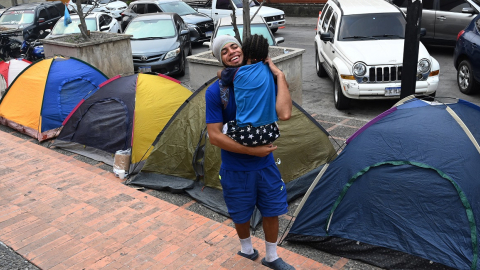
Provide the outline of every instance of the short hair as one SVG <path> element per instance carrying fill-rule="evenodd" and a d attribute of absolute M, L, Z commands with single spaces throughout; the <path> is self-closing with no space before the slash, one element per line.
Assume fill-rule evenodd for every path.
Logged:
<path fill-rule="evenodd" d="M 250 59 L 252 65 L 259 62 L 263 62 L 268 56 L 269 47 L 268 40 L 261 35 L 256 34 L 245 40 L 242 47 L 244 58 L 244 64 Z"/>

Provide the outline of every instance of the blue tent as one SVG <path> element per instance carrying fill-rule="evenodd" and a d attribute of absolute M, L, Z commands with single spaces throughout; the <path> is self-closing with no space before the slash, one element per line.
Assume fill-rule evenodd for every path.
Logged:
<path fill-rule="evenodd" d="M 363 261 L 383 268 L 404 269 L 435 268 L 478 269 L 480 211 L 480 148 L 477 142 L 480 138 L 480 106 L 461 100 L 452 104 L 430 103 L 417 99 L 409 99 L 381 114 L 359 130 L 347 142 L 347 146 L 312 187 L 287 236 L 287 241 L 304 243 L 334 254 Z"/>

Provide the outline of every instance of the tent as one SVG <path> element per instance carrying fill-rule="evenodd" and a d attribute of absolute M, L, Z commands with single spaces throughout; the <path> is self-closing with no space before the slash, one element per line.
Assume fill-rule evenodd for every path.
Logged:
<path fill-rule="evenodd" d="M 330 165 L 317 183 L 312 185 L 310 194 L 301 208 L 286 238 L 287 241 L 304 243 L 329 253 L 363 261 L 386 269 L 415 269 L 432 268 L 478 269 L 480 209 L 480 148 L 478 144 L 480 137 L 480 107 L 463 100 L 447 104 L 406 98 L 368 123 L 348 139 L 346 147 Z"/>
<path fill-rule="evenodd" d="M 8 87 L 23 70 L 31 64 L 31 62 L 27 60 L 23 59 L 11 59 L 11 60 L 4 62 L 6 61 L 0 61 L 0 73 L 5 81 L 6 86 L 4 90 Z"/>
<path fill-rule="evenodd" d="M 182 86 L 179 82 L 169 77 L 162 75 L 137 74 L 124 77 L 117 76 L 101 84 L 99 90 L 86 99 L 82 100 L 64 121 L 62 130 L 52 146 L 59 147 L 103 162 L 112 165 L 114 153 L 118 150 L 124 150 L 131 149 L 131 161 L 132 169 L 141 161 L 147 158 L 150 152 L 150 147 L 158 134 L 176 111 L 191 95 L 191 91 Z"/>
<path fill-rule="evenodd" d="M 104 74 L 90 65 L 78 59 L 56 57 L 39 61 L 29 66 L 13 81 L 0 101 L 0 123 L 33 137 L 41 141 L 55 137 L 63 121 L 82 98 L 87 97 L 95 92 L 101 83 L 108 79 Z"/>
<path fill-rule="evenodd" d="M 210 144 L 206 133 L 205 114 L 205 92 L 210 83 L 219 83 L 213 79 L 196 90 L 192 95 L 179 109 L 153 142 L 154 148 L 139 174 L 129 180 L 128 183 L 158 190 L 169 190 L 173 192 L 180 192 L 184 191 L 199 202 L 209 208 L 226 216 L 228 215 L 222 194 L 218 174 L 221 162 L 220 157 L 220 149 Z M 288 200 L 292 200 L 304 194 L 315 177 L 324 165 L 336 157 L 336 152 L 329 139 L 327 131 L 297 104 L 295 103 L 290 121 L 278 122 L 282 131 L 281 137 L 276 141 L 278 148 L 273 154 L 287 187 Z M 260 216 L 257 214 L 253 226 L 258 225 Z"/>

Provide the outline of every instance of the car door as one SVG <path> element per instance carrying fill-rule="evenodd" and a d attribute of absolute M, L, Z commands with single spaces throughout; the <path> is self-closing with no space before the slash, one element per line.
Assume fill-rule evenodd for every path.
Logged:
<path fill-rule="evenodd" d="M 229 0 L 219 0 L 212 2 L 215 3 L 215 6 L 213 7 L 212 14 L 214 20 L 217 20 L 222 17 L 230 16 L 231 12 L 232 14 L 231 7 L 231 1 Z M 236 14 L 238 14 L 238 10 L 236 10 Z"/>
<path fill-rule="evenodd" d="M 474 8 L 465 0 L 440 0 L 438 9 L 436 13 L 435 30 L 435 40 L 441 41 L 445 41 L 454 44 L 457 38 L 457 34 L 467 26 L 475 16 L 474 14 L 462 13 L 462 8 Z"/>
<path fill-rule="evenodd" d="M 331 74 L 333 79 L 333 61 L 336 56 L 336 50 L 335 46 L 336 36 L 336 32 L 338 17 L 337 12 L 333 11 L 331 18 L 327 27 L 327 31 L 330 35 L 332 38 L 332 40 L 325 43 L 325 48 L 324 52 L 325 56 L 325 63 L 327 63 L 327 72 Z"/>
<path fill-rule="evenodd" d="M 421 39 L 434 39 L 435 34 L 436 8 L 436 0 L 422 0 L 422 12 L 421 27 L 426 29 L 426 35 Z M 402 11 L 406 14 L 407 12 L 407 8 L 409 0 L 393 0 L 393 3 L 400 7 Z"/>
<path fill-rule="evenodd" d="M 47 22 L 48 27 L 51 31 L 61 16 L 59 11 L 58 10 L 55 6 L 50 6 L 46 8 L 48 9 L 47 10 L 49 18 Z M 45 33 L 44 37 L 49 33 Z"/>
<path fill-rule="evenodd" d="M 48 33 L 44 30 L 53 28 L 53 25 L 50 26 L 50 19 L 46 9 L 43 7 L 39 7 L 37 10 L 37 22 L 38 24 L 35 31 L 34 32 L 32 37 L 40 39 L 45 37 Z"/>
<path fill-rule="evenodd" d="M 190 38 L 188 28 L 181 17 L 177 14 L 175 14 L 174 17 L 175 26 L 177 30 L 183 53 L 185 53 L 185 57 L 189 51 L 190 43 Z M 187 30 L 187 34 L 182 34 L 182 30 Z"/>
<path fill-rule="evenodd" d="M 326 46 L 328 42 L 320 40 L 319 45 L 318 43 L 319 49 L 318 53 L 321 55 L 324 60 L 323 65 L 325 69 L 326 69 L 328 73 L 331 73 L 331 65 L 332 61 L 328 59 L 328 55 L 325 53 L 331 45 Z M 325 33 L 327 33 L 329 23 L 333 13 L 333 11 L 332 7 L 328 7 L 326 11 L 325 15 L 319 24 L 320 29 L 318 29 L 318 30 L 320 34 Z"/>
<path fill-rule="evenodd" d="M 470 63 L 471 63 L 475 79 L 478 80 L 480 79 L 480 19 L 476 18 L 475 25 L 475 29 L 468 34 L 470 35 L 469 39 L 471 43 Z"/>
<path fill-rule="evenodd" d="M 146 7 L 146 13 L 160 13 L 161 11 L 157 4 L 153 3 L 149 4 L 147 4 Z"/>

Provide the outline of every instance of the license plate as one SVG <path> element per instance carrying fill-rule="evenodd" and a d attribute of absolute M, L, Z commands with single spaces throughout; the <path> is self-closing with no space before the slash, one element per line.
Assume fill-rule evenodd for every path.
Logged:
<path fill-rule="evenodd" d="M 278 25 L 278 22 L 272 22 L 273 27 L 274 26 Z"/>
<path fill-rule="evenodd" d="M 142 66 L 138 68 L 138 72 L 141 73 L 152 72 L 151 67 L 152 66 Z"/>
<path fill-rule="evenodd" d="M 205 36 L 207 37 L 211 37 L 212 35 L 212 31 L 207 31 L 209 32 L 205 32 Z"/>
<path fill-rule="evenodd" d="M 385 96 L 399 96 L 401 92 L 401 87 L 386 87 L 385 90 Z"/>

